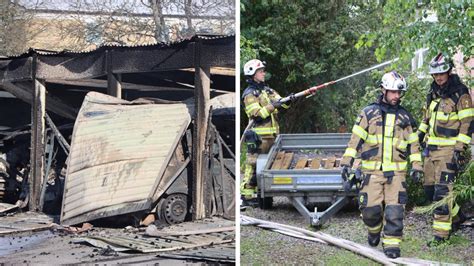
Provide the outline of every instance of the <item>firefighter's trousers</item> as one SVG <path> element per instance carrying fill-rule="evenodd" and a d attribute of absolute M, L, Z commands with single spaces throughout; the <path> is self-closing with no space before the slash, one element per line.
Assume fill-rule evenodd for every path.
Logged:
<path fill-rule="evenodd" d="M 255 197 L 257 192 L 256 167 L 256 161 L 259 154 L 268 153 L 276 138 L 272 136 L 270 137 L 262 137 L 262 142 L 258 148 L 256 152 L 247 152 L 245 161 L 244 166 L 244 176 L 241 180 L 240 189 L 241 196 L 242 196 L 246 199 L 250 199 Z"/>
<path fill-rule="evenodd" d="M 405 176 L 405 172 L 395 172 L 395 175 L 390 178 L 385 177 L 381 171 L 377 171 L 365 173 L 365 178 L 363 182 L 363 186 L 359 194 L 359 207 L 362 213 L 363 221 L 368 228 L 368 233 L 377 234 L 383 230 L 383 237 L 382 241 L 384 248 L 398 248 L 402 239 L 403 227 L 404 211 L 407 198 Z"/>
<path fill-rule="evenodd" d="M 445 148 L 432 151 L 425 157 L 424 164 L 424 183 L 425 191 L 433 191 L 432 197 L 431 201 L 438 201 L 444 198 L 453 188 L 453 184 L 455 177 L 456 166 L 452 162 L 453 154 L 454 150 Z M 443 238 L 448 238 L 450 231 L 452 228 L 452 222 L 453 218 L 456 214 L 451 212 L 453 208 L 452 204 L 446 204 L 439 207 L 434 210 L 433 229 L 433 235 Z"/>

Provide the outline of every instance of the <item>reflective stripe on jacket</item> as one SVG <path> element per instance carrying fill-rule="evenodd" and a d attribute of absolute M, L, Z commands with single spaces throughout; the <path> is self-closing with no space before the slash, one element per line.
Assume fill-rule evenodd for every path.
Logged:
<path fill-rule="evenodd" d="M 474 109 L 472 105 L 472 101 L 468 89 L 460 81 L 458 75 L 450 75 L 447 86 L 442 89 L 433 82 L 432 88 L 428 97 L 428 101 L 424 108 L 425 110 L 422 122 L 419 129 L 419 135 L 423 137 L 428 145 L 433 145 L 443 147 L 454 146 L 456 150 L 462 150 L 464 145 L 468 145 L 471 141 L 472 130 L 474 130 L 473 120 L 474 114 Z"/>
<path fill-rule="evenodd" d="M 276 91 L 262 84 L 258 84 L 254 82 L 249 82 L 250 84 L 242 95 L 245 111 L 249 119 L 253 119 L 255 122 L 253 129 L 257 134 L 262 136 L 279 134 L 279 128 L 277 115 L 278 111 L 272 104 L 273 102 L 278 101 L 281 97 Z M 286 104 L 281 106 L 285 108 L 289 108 Z"/>
<path fill-rule="evenodd" d="M 417 134 L 414 131 L 415 123 L 410 113 L 400 106 L 390 106 L 382 102 L 380 97 L 379 101 L 364 108 L 359 115 L 352 130 L 352 135 L 340 165 L 351 165 L 359 152 L 362 160 L 361 164 L 362 170 L 377 171 L 381 170 L 385 172 L 400 171 L 405 171 L 407 167 L 407 161 L 412 162 L 413 169 L 422 170 L 421 161 L 420 147 Z"/>

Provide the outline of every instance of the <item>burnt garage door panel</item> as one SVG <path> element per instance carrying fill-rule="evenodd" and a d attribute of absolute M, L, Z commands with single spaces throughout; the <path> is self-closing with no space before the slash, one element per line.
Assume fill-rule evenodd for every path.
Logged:
<path fill-rule="evenodd" d="M 99 218 L 104 215 L 104 211 L 115 215 L 139 210 L 150 206 L 136 203 L 151 202 L 151 198 L 156 198 L 157 189 L 161 184 L 163 174 L 171 156 L 175 150 L 181 137 L 191 121 L 190 112 L 187 105 L 182 103 L 172 104 L 142 104 L 138 105 L 99 93 L 91 92 L 86 97 L 77 118 L 74 129 L 68 165 L 61 217 L 61 223 L 79 223 L 95 217 Z"/>

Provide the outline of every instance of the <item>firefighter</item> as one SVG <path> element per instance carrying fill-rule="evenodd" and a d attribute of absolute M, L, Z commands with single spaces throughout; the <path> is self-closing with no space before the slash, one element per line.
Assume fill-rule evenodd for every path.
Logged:
<path fill-rule="evenodd" d="M 468 146 L 471 140 L 472 131 L 474 126 L 473 121 L 474 111 L 468 88 L 462 83 L 458 75 L 451 73 L 453 65 L 444 53 L 438 53 L 429 64 L 429 71 L 433 79 L 427 98 L 423 119 L 418 130 L 420 142 L 424 148 L 424 185 L 425 193 L 429 201 L 438 201 L 444 198 L 452 189 L 456 174 L 464 162 L 463 152 Z M 427 244 L 436 245 L 448 239 L 453 223 L 453 219 L 457 219 L 456 215 L 454 206 L 443 205 L 434 210 L 433 231 L 434 238 Z"/>
<path fill-rule="evenodd" d="M 362 182 L 358 200 L 364 224 L 368 227 L 368 242 L 370 246 L 377 246 L 380 241 L 382 229 L 383 233 L 382 243 L 385 255 L 390 258 L 396 258 L 400 256 L 400 243 L 402 239 L 404 208 L 407 201 L 406 182 L 407 159 L 412 163 L 411 177 L 417 183 L 422 177 L 422 167 L 420 149 L 417 133 L 413 130 L 416 126 L 412 115 L 400 105 L 400 101 L 407 89 L 407 85 L 404 77 L 393 71 L 383 75 L 381 85 L 382 93 L 375 102 L 364 108 L 359 115 L 353 128 L 350 141 L 341 161 L 342 171 L 342 178 L 346 180 L 357 154 L 360 153 L 361 167 L 363 174 Z"/>
<path fill-rule="evenodd" d="M 267 153 L 273 144 L 276 136 L 279 134 L 279 128 L 277 115 L 280 108 L 289 108 L 289 105 L 279 102 L 280 96 L 277 92 L 266 85 L 265 80 L 265 63 L 257 59 L 253 59 L 244 64 L 244 73 L 248 85 L 242 95 L 243 104 L 249 120 L 254 120 L 253 127 L 244 132 L 244 141 L 247 147 L 244 175 L 241 184 L 241 195 L 245 206 L 251 203 L 256 203 L 257 184 L 256 175 L 256 160 L 259 153 Z"/>

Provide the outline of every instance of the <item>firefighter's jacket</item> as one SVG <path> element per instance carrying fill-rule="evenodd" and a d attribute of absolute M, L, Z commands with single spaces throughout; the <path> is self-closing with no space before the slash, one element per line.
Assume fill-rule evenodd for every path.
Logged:
<path fill-rule="evenodd" d="M 407 159 L 412 163 L 412 168 L 418 170 L 422 171 L 420 148 L 417 134 L 414 131 L 416 124 L 410 113 L 400 105 L 392 106 L 381 101 L 383 97 L 379 97 L 378 101 L 368 106 L 361 111 L 352 130 L 352 135 L 342 159 L 341 164 L 351 166 L 358 153 L 360 153 L 361 163 L 361 167 L 364 172 L 371 172 L 373 173 L 382 171 L 384 176 L 392 176 L 399 171 L 405 171 L 407 168 Z"/>
<path fill-rule="evenodd" d="M 425 142 L 431 150 L 443 149 L 453 149 L 461 151 L 464 147 L 470 143 L 472 134 L 474 129 L 474 121 L 473 123 L 474 111 L 468 88 L 462 83 L 457 75 L 451 74 L 448 79 L 446 87 L 442 88 L 433 81 L 431 88 L 427 97 L 427 102 L 425 106 L 423 119 L 418 131 L 421 142 Z"/>
<path fill-rule="evenodd" d="M 276 91 L 267 86 L 263 83 L 257 83 L 252 80 L 247 80 L 249 86 L 243 91 L 242 98 L 246 114 L 249 118 L 254 120 L 253 130 L 261 137 L 273 137 L 279 133 L 279 127 L 277 115 L 279 111 L 271 103 L 278 101 L 281 97 Z M 288 108 L 288 105 L 283 104 L 282 108 Z"/>

